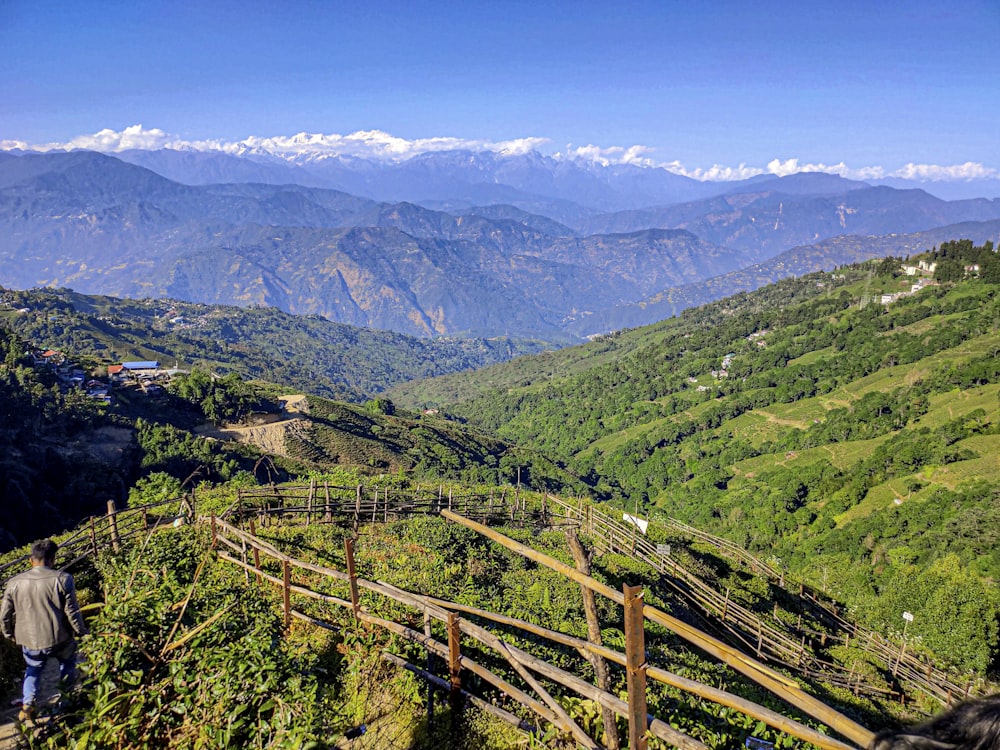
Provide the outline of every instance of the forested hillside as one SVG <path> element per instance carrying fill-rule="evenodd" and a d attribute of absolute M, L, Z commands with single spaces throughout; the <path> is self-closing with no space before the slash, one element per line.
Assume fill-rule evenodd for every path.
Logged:
<path fill-rule="evenodd" d="M 131 381 L 110 386 L 110 402 L 96 399 L 47 364 L 37 365 L 27 342 L 0 325 L 0 487 L 4 512 L 0 519 L 0 548 L 74 525 L 80 518 L 101 511 L 110 499 L 120 505 L 165 497 L 195 486 L 208 487 L 231 482 L 241 485 L 278 481 L 348 466 L 364 474 L 407 472 L 410 476 L 518 483 L 543 488 L 583 487 L 577 480 L 540 455 L 434 416 L 396 409 L 390 400 L 377 398 L 357 406 L 310 395 L 291 413 L 283 409 L 285 386 L 243 379 L 235 372 L 219 377 L 199 368 L 173 375 L 166 388 L 146 389 Z M 107 369 L 91 356 L 72 360 L 74 369 L 91 378 Z M 72 327 L 72 315 L 58 318 L 68 341 L 89 341 L 86 330 Z M 144 347 L 139 355 L 157 350 Z"/>
<path fill-rule="evenodd" d="M 788 281 L 700 308 L 654 327 L 630 332 L 574 350 L 521 360 L 476 374 L 481 396 L 446 404 L 449 412 L 508 440 L 543 451 L 589 483 L 595 495 L 671 515 L 715 531 L 776 560 L 848 602 L 864 622 L 900 629 L 902 609 L 915 611 L 910 633 L 965 668 L 987 669 L 997 657 L 1000 502 L 1000 299 L 1000 261 L 991 243 L 948 242 L 922 259 L 930 270 L 904 276 L 897 258 Z M 410 391 L 417 399 L 432 400 L 456 390 L 449 380 Z"/>
<path fill-rule="evenodd" d="M 131 300 L 79 294 L 67 289 L 17 291 L 0 289 L 0 324 L 39 346 L 64 350 L 99 364 L 117 363 L 125 359 L 160 360 L 164 365 L 195 366 L 281 384 L 286 387 L 341 400 L 360 402 L 396 383 L 489 365 L 545 348 L 539 342 L 506 338 L 450 338 L 422 339 L 401 334 L 334 323 L 319 316 L 294 316 L 272 307 L 244 308 L 186 303 L 175 300 Z"/>

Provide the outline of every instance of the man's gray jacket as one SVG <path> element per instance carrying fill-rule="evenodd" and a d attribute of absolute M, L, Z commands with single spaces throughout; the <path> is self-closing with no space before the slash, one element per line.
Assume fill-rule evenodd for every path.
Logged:
<path fill-rule="evenodd" d="M 83 635 L 88 632 L 79 609 L 73 577 L 69 574 L 43 566 L 37 566 L 12 578 L 7 584 L 0 609 L 0 624 L 4 638 L 13 637 L 17 644 L 32 650 L 46 649 L 64 643 L 76 635 Z"/>

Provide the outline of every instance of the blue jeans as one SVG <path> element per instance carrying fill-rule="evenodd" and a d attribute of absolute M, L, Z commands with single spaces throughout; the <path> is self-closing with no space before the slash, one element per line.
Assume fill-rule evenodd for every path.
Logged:
<path fill-rule="evenodd" d="M 34 705 L 38 686 L 38 682 L 48 658 L 54 658 L 58 660 L 60 667 L 60 677 L 63 682 L 71 684 L 76 680 L 76 667 L 77 653 L 75 640 L 70 640 L 45 649 L 33 650 L 22 646 L 22 652 L 26 665 L 23 684 L 23 706 Z"/>

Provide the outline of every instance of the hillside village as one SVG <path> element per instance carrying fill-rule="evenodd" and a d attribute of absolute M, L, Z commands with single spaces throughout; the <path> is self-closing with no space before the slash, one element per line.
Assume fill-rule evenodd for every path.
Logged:
<path fill-rule="evenodd" d="M 65 389 L 81 389 L 90 399 L 112 405 L 116 388 L 127 388 L 135 392 L 151 396 L 162 394 L 174 376 L 189 372 L 177 368 L 163 369 L 158 361 L 126 361 L 106 367 L 106 376 L 102 377 L 89 373 L 58 350 L 29 347 L 25 353 L 31 360 L 34 366 L 48 371 L 54 375 L 58 383 Z"/>

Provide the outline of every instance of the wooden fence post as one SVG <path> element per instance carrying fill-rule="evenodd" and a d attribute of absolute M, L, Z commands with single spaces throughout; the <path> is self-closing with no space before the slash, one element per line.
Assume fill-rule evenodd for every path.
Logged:
<path fill-rule="evenodd" d="M 247 563 L 247 545 L 246 540 L 241 538 L 241 560 L 244 565 L 248 564 Z M 249 584 L 249 572 L 245 567 L 244 570 L 245 582 Z"/>
<path fill-rule="evenodd" d="M 433 726 L 434 700 L 434 686 L 428 681 L 427 690 L 427 714 L 428 726 Z M 425 635 L 428 639 L 432 638 L 432 633 L 431 618 L 429 610 L 425 602 L 423 616 L 424 626 L 423 630 Z M 434 655 L 431 649 L 428 647 L 425 665 L 427 673 L 433 674 L 434 668 Z"/>
<path fill-rule="evenodd" d="M 315 478 L 311 478 L 310 481 L 309 493 L 307 501 L 306 522 L 307 527 L 311 524 L 315 490 Z"/>
<path fill-rule="evenodd" d="M 327 522 L 332 522 L 332 511 L 330 494 L 328 481 L 324 481 L 325 507 L 324 520 Z"/>
<path fill-rule="evenodd" d="M 116 552 L 120 551 L 121 541 L 118 529 L 116 507 L 114 499 L 110 499 L 107 504 L 108 512 L 108 518 L 112 544 L 113 550 Z"/>
<path fill-rule="evenodd" d="M 597 645 L 602 645 L 602 637 L 595 593 L 581 583 L 581 589 L 588 632 L 588 641 Z M 591 560 L 579 539 L 574 526 L 567 526 L 565 532 L 567 541 L 577 569 L 584 575 L 591 576 Z M 619 750 L 620 744 L 616 721 L 616 714 L 608 707 L 602 705 L 601 710 L 604 727 L 604 742 L 609 750 Z M 610 692 L 610 677 L 606 662 L 601 656 L 588 652 L 585 656 L 594 668 L 596 686 L 606 692 Z"/>
<path fill-rule="evenodd" d="M 290 562 L 288 558 L 282 559 L 283 575 L 283 599 L 284 621 L 284 628 L 287 630 L 290 626 L 291 619 L 290 590 L 291 583 L 290 576 Z"/>
<path fill-rule="evenodd" d="M 89 520 L 90 532 L 91 544 L 93 553 L 95 557 L 98 555 L 98 545 L 96 535 L 95 521 L 92 515 Z"/>
<path fill-rule="evenodd" d="M 623 584 L 626 649 L 626 664 L 629 716 L 629 742 L 628 747 L 632 750 L 646 750 L 647 746 L 646 734 L 647 726 L 646 671 L 647 665 L 645 657 L 642 587 Z"/>
<path fill-rule="evenodd" d="M 362 485 L 358 484 L 356 491 L 356 495 L 355 510 L 353 524 L 353 530 L 356 535 L 358 530 L 362 494 L 363 490 Z"/>
<path fill-rule="evenodd" d="M 357 622 L 360 610 L 358 586 L 354 556 L 354 539 L 349 537 L 344 540 L 349 580 L 351 600 L 355 621 Z"/>
<path fill-rule="evenodd" d="M 461 665 L 460 642 L 460 617 L 456 614 L 449 611 L 447 624 L 449 653 L 450 697 L 449 697 L 453 713 L 453 720 L 455 720 L 461 705 L 461 682 L 460 675 Z"/>
<path fill-rule="evenodd" d="M 254 567 L 258 572 L 257 577 L 258 585 L 263 580 L 259 572 L 261 568 L 259 550 L 255 543 L 252 547 L 252 551 L 254 562 Z M 256 532 L 253 519 L 249 519 L 249 529 L 252 536 L 256 537 Z"/>

